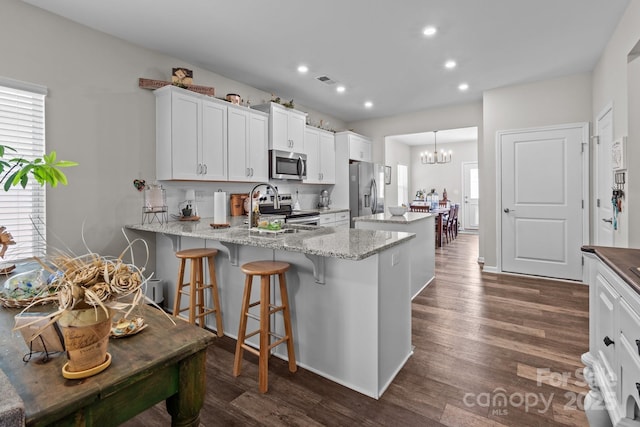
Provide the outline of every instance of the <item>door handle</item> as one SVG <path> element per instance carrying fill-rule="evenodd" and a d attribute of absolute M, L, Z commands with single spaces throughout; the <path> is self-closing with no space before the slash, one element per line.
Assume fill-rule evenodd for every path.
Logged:
<path fill-rule="evenodd" d="M 505 208 L 504 211 L 506 213 L 514 212 L 516 211 L 512 209 L 510 210 L 509 208 Z"/>
<path fill-rule="evenodd" d="M 607 219 L 603 218 L 602 221 L 609 223 L 612 223 L 613 221 L 613 219 L 611 218 Z"/>

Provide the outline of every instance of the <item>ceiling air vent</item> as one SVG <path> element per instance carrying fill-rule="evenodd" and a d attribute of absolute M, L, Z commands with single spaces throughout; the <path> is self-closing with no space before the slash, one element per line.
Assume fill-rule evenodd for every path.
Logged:
<path fill-rule="evenodd" d="M 337 83 L 334 81 L 329 77 L 325 75 L 317 77 L 317 81 L 318 80 L 323 83 L 330 85 Z"/>

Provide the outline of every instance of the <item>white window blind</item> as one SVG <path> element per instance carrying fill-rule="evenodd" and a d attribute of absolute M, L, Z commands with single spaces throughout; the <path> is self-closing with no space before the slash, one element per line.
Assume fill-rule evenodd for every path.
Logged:
<path fill-rule="evenodd" d="M 0 79 L 0 145 L 11 147 L 17 151 L 5 149 L 4 160 L 19 157 L 29 160 L 44 155 L 45 135 L 45 98 L 46 90 L 34 85 Z M 4 179 L 0 188 L 0 225 L 5 226 L 12 235 L 16 245 L 9 246 L 3 261 L 14 261 L 36 256 L 43 257 L 46 251 L 45 238 L 45 189 L 31 179 L 24 190 L 21 185 L 13 187 L 6 193 L 3 188 Z M 2 177 L 7 173 L 7 168 L 4 169 Z"/>

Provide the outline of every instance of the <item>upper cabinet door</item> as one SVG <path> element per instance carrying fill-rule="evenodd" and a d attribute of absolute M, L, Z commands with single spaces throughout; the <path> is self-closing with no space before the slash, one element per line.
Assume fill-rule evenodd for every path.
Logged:
<path fill-rule="evenodd" d="M 227 108 L 219 104 L 203 100 L 202 105 L 202 158 L 201 179 L 208 180 L 227 180 Z"/>
<path fill-rule="evenodd" d="M 321 181 L 326 184 L 335 184 L 336 163 L 335 134 L 328 132 L 319 132 L 320 139 L 319 150 Z"/>
<path fill-rule="evenodd" d="M 273 107 L 271 114 L 271 135 L 270 140 L 271 148 L 286 151 L 291 151 L 291 142 L 289 138 L 289 116 L 286 110 Z"/>
<path fill-rule="evenodd" d="M 302 153 L 304 149 L 304 140 L 306 124 L 306 115 L 300 113 L 296 111 L 290 110 L 288 116 L 288 138 L 290 142 L 290 151 L 298 153 Z"/>
<path fill-rule="evenodd" d="M 304 139 L 306 123 L 306 113 L 296 110 L 287 108 L 277 103 L 270 102 L 266 104 L 261 104 L 253 106 L 252 108 L 269 114 L 270 127 L 269 134 L 269 148 L 272 149 L 290 152 L 302 153 L 304 149 Z"/>
<path fill-rule="evenodd" d="M 229 170 L 228 179 L 232 181 L 247 181 L 250 177 L 250 170 L 248 164 L 249 152 L 249 112 L 235 108 L 229 108 L 228 115 L 228 166 Z"/>
<path fill-rule="evenodd" d="M 166 86 L 155 91 L 156 99 L 156 180 L 205 180 L 218 181 L 227 179 L 227 106 L 223 102 L 173 86 Z"/>
<path fill-rule="evenodd" d="M 201 100 L 197 97 L 178 92 L 173 92 L 171 96 L 165 100 L 171 103 L 171 134 L 170 145 L 172 164 L 169 176 L 173 179 L 200 179 L 200 173 L 202 165 L 200 160 L 201 118 Z"/>
<path fill-rule="evenodd" d="M 250 147 L 249 162 L 251 169 L 251 180 L 255 182 L 264 182 L 268 181 L 268 123 L 268 116 L 257 113 L 252 113 L 250 119 Z"/>
<path fill-rule="evenodd" d="M 311 127 L 307 127 L 305 132 L 304 145 L 304 152 L 307 156 L 307 178 L 303 181 L 306 183 L 317 183 L 321 182 L 321 160 L 319 155 L 320 147 L 320 135 L 318 130 Z"/>

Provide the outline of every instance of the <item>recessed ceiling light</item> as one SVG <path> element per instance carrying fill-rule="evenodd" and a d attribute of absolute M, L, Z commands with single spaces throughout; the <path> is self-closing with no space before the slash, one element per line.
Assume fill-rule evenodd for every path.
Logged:
<path fill-rule="evenodd" d="M 459 90 L 461 91 L 465 91 L 469 89 L 469 85 L 466 83 L 461 83 L 458 87 Z"/>
<path fill-rule="evenodd" d="M 370 101 L 366 101 L 364 104 L 365 108 L 371 108 L 373 107 L 373 103 Z"/>
<path fill-rule="evenodd" d="M 448 69 L 452 69 L 456 67 L 457 65 L 457 63 L 453 60 L 449 60 L 445 62 L 444 66 Z"/>
<path fill-rule="evenodd" d="M 308 72 L 309 70 L 307 66 L 305 65 L 301 65 L 297 67 L 298 72 L 303 74 Z"/>
<path fill-rule="evenodd" d="M 336 87 L 336 91 L 339 93 L 344 93 L 346 89 L 345 86 L 341 85 L 340 85 Z"/>
<path fill-rule="evenodd" d="M 423 34 L 426 36 L 432 36 L 436 34 L 437 30 L 436 28 L 432 26 L 429 26 L 424 29 Z"/>

